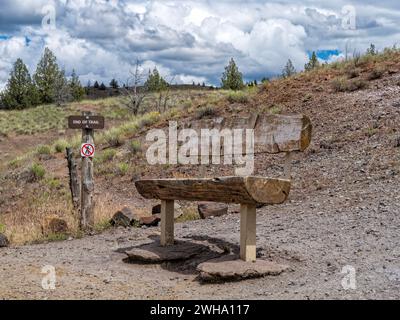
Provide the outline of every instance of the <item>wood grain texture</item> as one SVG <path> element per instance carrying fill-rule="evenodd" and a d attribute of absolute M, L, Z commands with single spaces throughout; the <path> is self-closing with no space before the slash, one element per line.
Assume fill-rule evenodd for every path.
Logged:
<path fill-rule="evenodd" d="M 135 181 L 135 184 L 138 191 L 142 196 L 148 199 L 175 200 L 204 201 L 245 204 L 277 204 L 282 203 L 286 200 L 289 193 L 291 184 L 290 180 L 250 176 L 248 177 L 230 177 L 212 178 L 190 179 L 156 179 Z"/>
<path fill-rule="evenodd" d="M 201 134 L 201 129 L 215 129 L 219 130 L 226 129 L 254 129 L 255 143 L 255 153 L 273 153 L 297 151 L 304 151 L 309 145 L 311 141 L 312 129 L 311 121 L 307 116 L 301 115 L 286 115 L 254 114 L 248 117 L 238 118 L 224 118 L 220 117 L 211 119 L 204 119 L 185 125 L 183 125 L 179 128 L 190 128 L 196 131 L 199 137 Z M 223 139 L 221 139 L 221 153 L 223 148 Z M 246 150 L 243 146 L 241 150 Z"/>

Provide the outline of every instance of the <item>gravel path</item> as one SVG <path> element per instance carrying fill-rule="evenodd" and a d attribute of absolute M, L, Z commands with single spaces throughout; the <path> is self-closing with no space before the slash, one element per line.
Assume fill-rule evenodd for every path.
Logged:
<path fill-rule="evenodd" d="M 0 250 L 0 298 L 59 299 L 193 299 L 247 298 L 252 299 L 346 299 L 353 298 L 370 299 L 377 298 L 400 299 L 400 240 L 398 230 L 400 222 L 399 211 L 399 196 L 393 198 L 385 181 L 368 188 L 354 189 L 349 193 L 345 191 L 334 198 L 329 192 L 321 192 L 314 197 L 305 197 L 280 206 L 260 208 L 257 224 L 257 240 L 261 255 L 267 259 L 287 264 L 292 268 L 279 276 L 220 284 L 199 284 L 193 271 L 194 260 L 183 264 L 155 265 L 136 265 L 122 262 L 125 255 L 116 250 L 151 241 L 159 229 L 114 229 L 100 235 L 68 241 L 5 249 Z M 239 215 L 231 214 L 220 218 L 176 224 L 177 237 L 190 241 L 202 239 L 212 242 L 217 238 L 221 244 L 235 249 L 239 240 Z M 43 275 L 41 270 L 46 264 L 56 267 L 56 290 L 44 290 L 41 285 Z M 356 269 L 356 289 L 344 290 L 341 284 L 345 274 L 341 274 L 342 268 L 349 265 Z M 380 201 L 375 201 L 376 194 L 380 194 Z M 393 188 L 400 181 L 393 181 Z M 343 200 L 338 204 L 337 199 Z"/>

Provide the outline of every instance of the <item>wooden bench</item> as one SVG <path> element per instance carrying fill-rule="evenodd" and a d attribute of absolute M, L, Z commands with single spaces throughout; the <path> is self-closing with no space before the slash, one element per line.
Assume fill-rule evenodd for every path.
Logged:
<path fill-rule="evenodd" d="M 291 185 L 291 153 L 304 151 L 310 145 L 312 127 L 308 117 L 301 115 L 254 115 L 248 118 L 230 119 L 215 119 L 206 123 L 197 123 L 197 128 L 249 128 L 254 129 L 255 154 L 286 152 L 285 173 L 285 178 L 273 178 L 254 176 L 241 177 L 237 176 L 214 178 L 184 179 L 156 179 L 140 180 L 135 182 L 138 192 L 147 199 L 161 199 L 161 246 L 174 245 L 174 200 L 201 201 L 208 201 L 240 204 L 240 258 L 245 261 L 256 261 L 256 206 L 260 204 L 279 204 L 284 202 L 288 197 Z"/>

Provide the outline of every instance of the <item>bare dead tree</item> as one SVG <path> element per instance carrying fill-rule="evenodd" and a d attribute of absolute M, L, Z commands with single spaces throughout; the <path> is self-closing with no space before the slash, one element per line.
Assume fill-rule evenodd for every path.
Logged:
<path fill-rule="evenodd" d="M 142 68 L 138 59 L 137 58 L 135 66 L 135 70 L 130 72 L 131 76 L 127 81 L 126 89 L 124 88 L 125 93 L 128 97 L 128 101 L 126 105 L 131 112 L 135 115 L 137 115 L 139 111 L 141 105 L 144 100 L 149 93 L 146 87 L 143 83 L 145 78 L 145 74 Z"/>
<path fill-rule="evenodd" d="M 166 86 L 163 88 L 158 92 L 158 101 L 157 103 L 159 112 L 166 112 L 169 99 L 170 99 L 171 91 L 171 85 L 175 77 L 172 77 L 170 81 L 166 81 Z"/>

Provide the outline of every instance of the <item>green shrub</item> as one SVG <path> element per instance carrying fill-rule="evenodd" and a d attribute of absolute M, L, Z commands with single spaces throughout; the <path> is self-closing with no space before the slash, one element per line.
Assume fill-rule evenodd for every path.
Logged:
<path fill-rule="evenodd" d="M 113 160 L 117 152 L 113 149 L 107 149 L 103 151 L 103 152 L 99 158 L 100 159 L 104 162 Z"/>
<path fill-rule="evenodd" d="M 271 107 L 268 112 L 271 114 L 280 114 L 282 112 L 282 108 L 279 106 L 274 105 L 274 106 Z"/>
<path fill-rule="evenodd" d="M 370 81 L 378 79 L 382 77 L 385 71 L 385 70 L 381 68 L 377 68 L 373 70 L 367 75 L 367 79 Z"/>
<path fill-rule="evenodd" d="M 46 145 L 41 145 L 37 147 L 37 150 L 36 150 L 39 155 L 47 155 L 51 154 L 51 150 L 50 146 Z"/>
<path fill-rule="evenodd" d="M 216 112 L 215 107 L 208 105 L 210 106 L 206 106 L 199 108 L 196 112 L 196 117 L 197 119 L 201 119 L 207 117 L 211 117 L 216 115 Z"/>
<path fill-rule="evenodd" d="M 144 115 L 143 115 L 141 119 L 139 119 L 138 124 L 137 123 L 139 129 L 141 129 L 147 126 L 149 126 L 153 124 L 159 120 L 160 116 L 161 115 L 157 112 L 151 112 Z"/>
<path fill-rule="evenodd" d="M 21 157 L 18 157 L 10 161 L 9 161 L 8 165 L 9 167 L 14 169 L 20 167 L 24 159 L 20 156 Z"/>
<path fill-rule="evenodd" d="M 129 147 L 129 151 L 134 155 L 140 152 L 141 150 L 141 143 L 139 141 L 133 140 L 131 142 L 130 140 Z"/>
<path fill-rule="evenodd" d="M 230 91 L 227 97 L 228 102 L 233 103 L 246 103 L 249 101 L 249 97 L 248 96 L 245 92 L 241 91 Z"/>
<path fill-rule="evenodd" d="M 366 87 L 366 82 L 360 79 L 357 79 L 349 80 L 344 77 L 340 77 L 333 80 L 332 85 L 335 92 L 352 92 L 363 88 Z"/>
<path fill-rule="evenodd" d="M 118 174 L 122 176 L 126 175 L 129 169 L 129 164 L 125 163 L 119 163 L 117 167 L 118 171 Z"/>
<path fill-rule="evenodd" d="M 54 144 L 54 148 L 57 153 L 65 152 L 65 151 L 68 146 L 68 142 L 64 139 L 59 139 L 61 140 L 57 140 Z"/>
<path fill-rule="evenodd" d="M 104 138 L 108 145 L 112 147 L 118 147 L 124 144 L 125 140 L 125 138 L 121 131 L 123 130 L 118 130 L 118 128 L 114 128 L 105 133 Z"/>
<path fill-rule="evenodd" d="M 36 181 L 40 180 L 44 177 L 46 172 L 44 167 L 42 165 L 35 163 L 30 167 L 29 171 L 31 175 L 32 180 Z"/>

